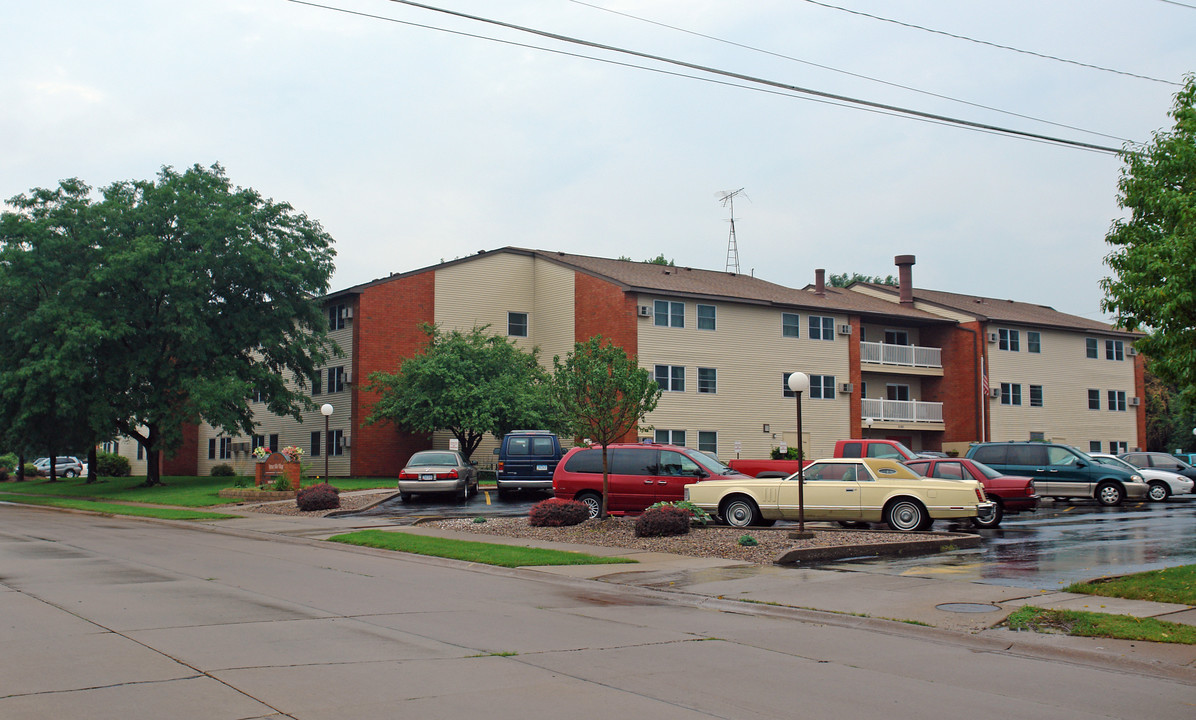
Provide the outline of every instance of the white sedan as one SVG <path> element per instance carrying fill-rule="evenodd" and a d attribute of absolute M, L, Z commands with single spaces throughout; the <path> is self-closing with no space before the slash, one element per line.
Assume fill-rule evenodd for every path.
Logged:
<path fill-rule="evenodd" d="M 1179 474 L 1154 468 L 1139 468 L 1113 455 L 1104 453 L 1088 453 L 1092 458 L 1102 464 L 1133 472 L 1140 475 L 1149 486 L 1147 495 L 1148 499 L 1154 502 L 1161 502 L 1167 500 L 1171 495 L 1188 494 L 1193 493 L 1196 481 Z"/>

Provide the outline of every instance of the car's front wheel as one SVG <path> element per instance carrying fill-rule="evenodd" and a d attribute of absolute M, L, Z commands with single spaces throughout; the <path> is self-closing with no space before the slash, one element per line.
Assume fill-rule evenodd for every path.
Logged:
<path fill-rule="evenodd" d="M 1149 501 L 1160 502 L 1167 500 L 1171 493 L 1169 486 L 1163 482 L 1152 482 L 1149 487 L 1148 494 Z"/>
<path fill-rule="evenodd" d="M 1125 491 L 1120 485 L 1112 482 L 1107 482 L 1099 485 L 1096 490 L 1096 500 L 1103 506 L 1111 507 L 1120 505 L 1123 501 L 1125 496 Z"/>
<path fill-rule="evenodd" d="M 77 476 L 78 472 L 72 469 L 68 469 L 63 473 L 65 477 L 73 478 Z"/>
<path fill-rule="evenodd" d="M 919 503 L 912 500 L 902 499 L 894 502 L 886 509 L 885 520 L 892 530 L 907 532 L 922 529 L 933 522 L 925 508 Z"/>
<path fill-rule="evenodd" d="M 748 498 L 734 498 L 727 502 L 720 513 L 724 522 L 733 527 L 746 527 L 763 524 L 763 519 L 758 507 L 755 502 Z"/>
<path fill-rule="evenodd" d="M 988 513 L 972 518 L 972 523 L 974 527 L 982 529 L 989 529 L 998 527 L 1003 518 L 1003 509 L 999 501 L 993 500 L 993 507 Z"/>

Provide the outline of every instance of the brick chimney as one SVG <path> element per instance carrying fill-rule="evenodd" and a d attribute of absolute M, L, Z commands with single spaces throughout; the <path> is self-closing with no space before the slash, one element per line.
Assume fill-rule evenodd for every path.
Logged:
<path fill-rule="evenodd" d="M 901 255 L 895 257 L 894 263 L 898 266 L 899 294 L 901 304 L 913 304 L 912 266 L 915 264 L 915 255 Z"/>
<path fill-rule="evenodd" d="M 820 296 L 825 296 L 825 269 L 816 269 L 815 272 L 816 276 L 815 287 L 815 295 Z"/>

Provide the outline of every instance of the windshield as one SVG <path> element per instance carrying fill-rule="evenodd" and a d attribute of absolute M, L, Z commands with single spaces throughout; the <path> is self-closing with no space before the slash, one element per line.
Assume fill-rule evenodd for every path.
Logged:
<path fill-rule="evenodd" d="M 719 475 L 740 475 L 740 473 L 723 464 L 719 461 L 702 452 L 694 452 L 689 454 L 689 457 L 695 461 L 712 474 Z"/>
<path fill-rule="evenodd" d="M 1091 456 L 1093 460 L 1102 464 L 1119 468 L 1132 473 L 1137 473 L 1138 469 L 1127 462 L 1119 458 L 1104 456 Z"/>

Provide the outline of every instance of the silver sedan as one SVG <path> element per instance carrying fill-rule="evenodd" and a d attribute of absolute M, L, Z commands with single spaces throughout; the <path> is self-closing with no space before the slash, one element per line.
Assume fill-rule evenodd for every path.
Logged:
<path fill-rule="evenodd" d="M 413 454 L 399 475 L 398 485 L 401 501 L 408 502 L 414 494 L 435 493 L 452 493 L 462 500 L 466 500 L 478 491 L 478 476 L 476 464 L 466 459 L 460 452 L 453 450 L 427 450 Z"/>

